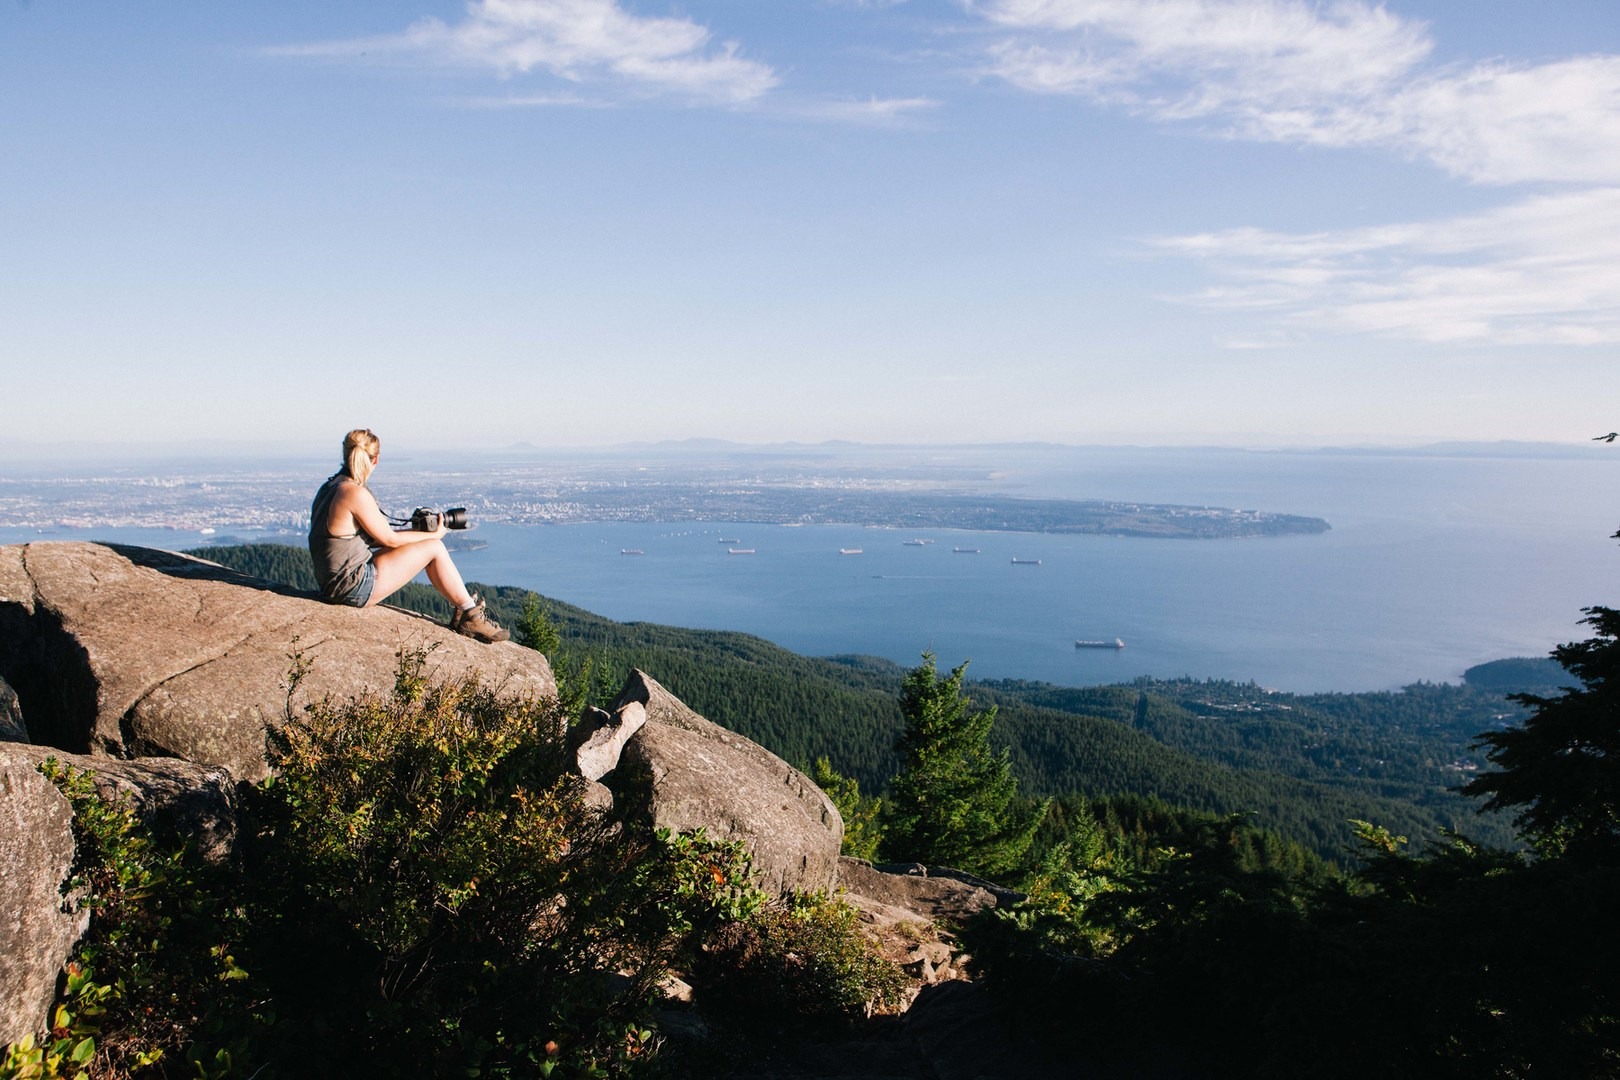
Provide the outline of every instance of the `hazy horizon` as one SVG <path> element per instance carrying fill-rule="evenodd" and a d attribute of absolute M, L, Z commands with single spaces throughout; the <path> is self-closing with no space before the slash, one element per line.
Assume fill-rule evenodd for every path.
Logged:
<path fill-rule="evenodd" d="M 1490 440 L 1423 440 L 1376 442 L 1194 442 L 1057 442 L 1041 440 L 962 442 L 887 442 L 837 439 L 752 442 L 699 436 L 676 439 L 606 443 L 545 444 L 525 440 L 499 445 L 416 443 L 387 439 L 390 456 L 421 465 L 444 459 L 557 454 L 584 456 L 691 452 L 878 451 L 895 453 L 951 451 L 987 454 L 999 450 L 1066 452 L 1124 450 L 1230 453 L 1299 453 L 1402 454 L 1603 459 L 1606 447 L 1589 438 L 1576 441 L 1502 439 Z M 54 461 L 79 466 L 120 457 L 125 463 L 195 465 L 211 462 L 239 465 L 256 461 L 295 462 L 335 459 L 339 439 L 267 441 L 218 439 L 98 441 L 79 438 L 60 443 L 0 438 L 0 454 L 16 463 L 33 466 Z"/>

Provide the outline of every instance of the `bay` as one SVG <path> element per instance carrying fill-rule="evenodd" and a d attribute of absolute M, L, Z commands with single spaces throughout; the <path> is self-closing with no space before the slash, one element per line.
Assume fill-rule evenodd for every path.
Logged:
<path fill-rule="evenodd" d="M 1074 685 L 1125 681 L 1141 675 L 1231 678 L 1296 692 L 1387 690 L 1421 680 L 1454 682 L 1468 665 L 1504 656 L 1537 655 L 1582 635 L 1581 607 L 1612 602 L 1620 552 L 1609 536 L 1620 522 L 1613 498 L 1616 459 L 1076 448 L 1001 451 L 994 490 L 1040 497 L 1099 498 L 1257 509 L 1324 517 L 1333 529 L 1322 535 L 1200 541 L 808 525 L 609 523 L 531 526 L 484 524 L 472 534 L 489 547 L 455 556 L 469 579 L 528 587 L 611 618 L 748 632 L 807 655 L 866 653 L 909 665 L 928 649 L 946 666 L 971 659 L 971 676 L 1029 678 Z M 182 549 L 213 539 L 183 530 L 0 530 L 0 542 L 89 536 Z M 1074 641 L 1120 637 L 1125 649 L 1077 649 Z M 248 538 L 300 543 L 300 537 L 274 535 Z"/>

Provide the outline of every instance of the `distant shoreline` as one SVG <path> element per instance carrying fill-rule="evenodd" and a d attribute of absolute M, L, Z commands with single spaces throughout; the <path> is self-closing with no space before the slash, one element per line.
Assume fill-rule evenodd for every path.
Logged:
<path fill-rule="evenodd" d="M 719 475 L 709 478 L 682 475 L 630 480 L 621 474 L 558 476 L 504 472 L 450 474 L 402 471 L 376 487 L 384 507 L 467 505 L 474 524 L 685 523 L 811 524 L 1179 539 L 1212 539 L 1321 534 L 1332 527 L 1322 518 L 1267 511 L 1187 504 L 1024 496 L 967 487 L 959 470 L 913 476 L 790 471 L 790 477 Z M 24 529 L 171 528 L 227 533 L 240 531 L 297 532 L 307 529 L 307 476 L 277 472 L 233 473 L 226 471 L 200 475 L 65 477 L 0 482 L 0 520 Z"/>
<path fill-rule="evenodd" d="M 576 521 L 690 522 L 839 525 L 901 529 L 949 529 L 979 532 L 1016 532 L 1177 539 L 1210 539 L 1319 534 L 1332 530 L 1328 521 L 1317 517 L 1216 507 L 1096 500 L 1033 499 L 1003 496 L 844 491 L 824 494 L 802 489 L 760 489 L 671 498 L 669 491 L 650 499 L 644 490 L 596 494 L 589 504 L 578 504 Z M 499 519 L 516 524 L 531 523 L 520 517 Z"/>
<path fill-rule="evenodd" d="M 820 492 L 793 488 L 697 492 L 677 486 L 653 490 L 621 488 L 562 499 L 505 501 L 488 495 L 468 500 L 474 524 L 527 525 L 702 522 L 761 525 L 835 525 L 902 530 L 936 529 L 965 531 L 1084 535 L 1155 539 L 1223 539 L 1321 534 L 1332 530 L 1328 521 L 1317 517 L 1217 507 L 1096 500 L 1032 499 L 1005 496 L 873 491 Z M 38 530 L 118 528 L 145 528 L 219 532 L 214 542 L 240 541 L 230 531 L 253 530 L 295 535 L 308 526 L 292 508 L 190 505 L 129 506 L 126 501 L 113 513 L 97 513 L 95 507 L 38 505 L 16 515 L 11 527 Z M 457 536 L 451 540 L 459 550 L 476 550 L 485 545 L 481 537 Z"/>

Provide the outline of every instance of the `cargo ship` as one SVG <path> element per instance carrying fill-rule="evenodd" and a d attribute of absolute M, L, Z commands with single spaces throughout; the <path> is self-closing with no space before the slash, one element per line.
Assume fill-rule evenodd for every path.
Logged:
<path fill-rule="evenodd" d="M 1015 565 L 1041 565 L 1041 559 L 1022 559 L 1015 557 L 1010 562 Z"/>
<path fill-rule="evenodd" d="M 856 555 L 863 554 L 863 548 L 841 548 L 839 551 L 840 555 Z"/>
<path fill-rule="evenodd" d="M 728 548 L 728 554 L 733 555 L 751 555 L 755 554 L 755 549 L 751 548 Z"/>
<path fill-rule="evenodd" d="M 1075 648 L 1122 649 L 1126 646 L 1121 638 L 1117 637 L 1111 641 L 1101 640 L 1084 640 L 1076 639 Z"/>
<path fill-rule="evenodd" d="M 981 549 L 975 548 L 954 547 L 952 552 L 962 554 L 975 554 L 980 553 Z"/>
<path fill-rule="evenodd" d="M 644 555 L 644 550 L 635 548 L 625 548 L 621 550 L 621 555 Z"/>

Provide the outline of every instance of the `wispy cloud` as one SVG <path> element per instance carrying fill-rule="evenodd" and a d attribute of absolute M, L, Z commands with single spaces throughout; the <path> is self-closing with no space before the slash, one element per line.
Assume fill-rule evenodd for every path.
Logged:
<path fill-rule="evenodd" d="M 922 97 L 896 98 L 872 98 L 865 99 L 816 101 L 798 107 L 796 111 L 805 117 L 844 123 L 878 126 L 897 126 L 913 122 L 917 116 L 937 109 L 942 103 L 937 99 Z"/>
<path fill-rule="evenodd" d="M 502 96 L 475 96 L 453 99 L 453 103 L 472 109 L 499 110 L 537 108 L 587 108 L 608 109 L 616 107 L 617 103 L 603 98 L 594 98 L 574 93 L 552 94 L 517 94 Z"/>
<path fill-rule="evenodd" d="M 270 50 L 277 55 L 382 58 L 438 66 L 483 69 L 511 78 L 539 71 L 569 82 L 632 92 L 666 94 L 700 102 L 742 104 L 763 97 L 779 82 L 770 66 L 743 56 L 737 42 L 714 43 L 711 31 L 687 18 L 641 16 L 626 11 L 614 0 L 470 0 L 463 20 L 451 24 L 435 18 L 421 20 L 397 34 L 281 47 Z M 565 99 L 553 96 L 549 103 L 562 103 Z"/>
<path fill-rule="evenodd" d="M 1433 41 L 1427 25 L 1356 0 L 1316 6 L 1296 0 L 979 0 L 971 8 L 993 27 L 1009 32 L 988 48 L 984 70 L 1030 92 L 1081 95 L 1167 122 L 1191 123 L 1227 137 L 1336 146 L 1381 146 L 1425 160 L 1475 182 L 1503 184 L 1530 181 L 1620 182 L 1620 57 L 1592 56 L 1536 65 L 1497 62 L 1430 68 Z"/>
<path fill-rule="evenodd" d="M 1172 117 L 1199 117 L 1260 107 L 1293 108 L 1350 93 L 1367 93 L 1387 84 L 1427 55 L 1432 47 L 1424 28 L 1358 2 L 1340 3 L 1321 10 L 1292 0 L 983 0 L 975 9 L 996 26 L 1025 33 L 1022 48 L 1005 42 L 995 49 L 997 74 L 1029 89 L 1092 92 Z"/>
<path fill-rule="evenodd" d="M 1333 332 L 1370 333 L 1437 343 L 1469 343 L 1591 345 L 1620 343 L 1620 187 L 1540 196 L 1488 212 L 1436 221 L 1304 234 L 1283 233 L 1247 228 L 1155 240 L 1159 248 L 1208 262 L 1224 282 L 1186 299 L 1209 307 L 1271 313 L 1285 328 Z"/>
<path fill-rule="evenodd" d="M 967 0 L 970 9 L 998 34 L 984 55 L 984 70 L 1029 92 L 1068 95 L 1163 122 L 1233 139 L 1379 149 L 1431 164 L 1473 184 L 1562 185 L 1564 189 L 1467 217 L 1309 234 L 1237 229 L 1159 240 L 1159 249 L 1206 262 L 1220 282 L 1187 299 L 1200 305 L 1261 315 L 1271 328 L 1229 338 L 1228 347 L 1251 348 L 1295 341 L 1308 332 L 1367 333 L 1437 343 L 1594 344 L 1620 340 L 1620 57 L 1594 54 L 1538 63 L 1435 64 L 1430 26 L 1358 0 L 1312 4 L 1296 0 Z"/>

